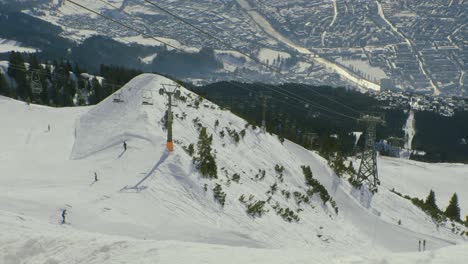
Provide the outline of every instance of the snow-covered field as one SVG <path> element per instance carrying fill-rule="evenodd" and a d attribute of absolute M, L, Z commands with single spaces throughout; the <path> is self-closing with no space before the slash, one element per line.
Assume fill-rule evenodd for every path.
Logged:
<path fill-rule="evenodd" d="M 369 79 L 375 82 L 379 82 L 380 80 L 384 78 L 388 78 L 388 77 L 385 72 L 381 69 L 377 67 L 371 66 L 367 60 L 362 61 L 364 60 L 346 59 L 338 58 L 336 61 L 340 64 L 341 64 L 349 68 L 355 69 L 354 70 L 354 71 L 358 71 Z"/>
<path fill-rule="evenodd" d="M 37 49 L 29 47 L 24 47 L 24 45 L 18 42 L 13 40 L 9 40 L 0 38 L 0 53 L 4 53 L 13 51 L 20 52 L 24 52 L 33 53 L 37 51 Z"/>
<path fill-rule="evenodd" d="M 272 63 L 274 59 L 275 60 L 279 58 L 283 59 L 287 59 L 291 57 L 289 53 L 277 51 L 271 49 L 265 48 L 261 48 L 258 55 L 259 60 L 263 62 L 267 62 Z"/>
<path fill-rule="evenodd" d="M 468 245 L 463 237 L 451 233 L 450 227 L 437 227 L 426 215 L 410 203 L 389 191 L 391 187 L 408 194 L 427 194 L 426 186 L 421 186 L 419 180 L 432 171 L 429 164 L 381 159 L 382 188 L 373 196 L 353 190 L 346 180 L 337 178 L 320 156 L 288 141 L 281 143 L 275 135 L 264 134 L 258 129 L 247 128 L 245 121 L 205 100 L 197 110 L 194 106 L 197 96 L 182 88 L 182 94 L 187 97 L 187 102 L 178 102 L 174 112 L 175 152 L 167 153 L 165 149 L 166 132 L 161 122 L 166 106 L 166 98 L 157 93 L 162 83 L 173 83 L 166 78 L 144 73 L 122 88 L 123 103 L 113 103 L 112 96 L 96 106 L 58 109 L 32 105 L 0 97 L 0 117 L 2 124 L 0 137 L 0 263 L 221 263 L 341 263 L 464 263 L 468 254 Z M 192 159 L 181 147 L 196 144 L 198 137 L 198 123 L 207 128 L 207 133 L 212 134 L 218 169 L 218 179 L 209 180 L 200 176 L 193 164 Z M 316 194 L 309 204 L 298 204 L 293 197 L 287 199 L 280 191 L 303 192 L 307 190 L 300 165 L 310 165 L 314 175 L 328 190 L 340 209 L 337 215 L 328 203 L 324 206 Z M 444 171 L 449 175 L 456 172 L 458 176 L 450 180 L 438 179 L 436 173 L 426 179 L 441 187 L 434 188 L 444 204 L 451 190 L 459 190 L 460 203 L 465 214 L 468 168 L 446 164 Z M 245 206 L 238 200 L 241 195 L 264 201 L 272 197 L 263 216 L 255 218 L 247 214 Z M 284 221 L 270 206 L 277 202 L 281 207 L 293 209 L 300 217 L 298 224 Z M 224 208 L 214 200 L 212 190 L 217 183 L 227 195 Z M 229 135 L 226 128 L 239 132 L 246 128 L 245 136 L 237 144 Z M 153 91 L 154 106 L 142 105 L 142 96 L 149 90 Z M 284 181 L 280 182 L 273 167 L 277 164 L 284 166 Z M 428 252 L 417 252 L 417 242 L 426 239 Z M 398 181 L 393 170 L 398 167 L 400 172 L 408 170 L 403 182 Z M 67 209 L 69 224 L 60 225 L 62 209 Z M 267 193 L 275 182 L 279 190 L 273 196 Z M 264 169 L 267 175 L 262 181 L 254 176 Z M 241 176 L 238 184 L 231 179 L 234 172 Z M 126 152 L 121 146 L 124 140 L 129 144 Z M 94 172 L 98 174 L 99 181 L 94 182 Z M 219 135 L 221 130 L 225 131 L 224 138 Z"/>

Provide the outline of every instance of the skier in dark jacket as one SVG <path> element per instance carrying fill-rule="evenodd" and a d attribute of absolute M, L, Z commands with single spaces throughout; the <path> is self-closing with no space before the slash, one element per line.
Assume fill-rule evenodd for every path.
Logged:
<path fill-rule="evenodd" d="M 97 172 L 94 172 L 94 179 L 96 183 L 98 180 Z"/>
<path fill-rule="evenodd" d="M 125 140 L 123 143 L 124 151 L 128 150 L 127 149 L 127 144 Z"/>
<path fill-rule="evenodd" d="M 66 222 L 66 216 L 67 212 L 66 211 L 68 210 L 64 209 L 62 212 L 62 216 L 61 214 L 62 218 L 62 224 L 65 224 Z"/>

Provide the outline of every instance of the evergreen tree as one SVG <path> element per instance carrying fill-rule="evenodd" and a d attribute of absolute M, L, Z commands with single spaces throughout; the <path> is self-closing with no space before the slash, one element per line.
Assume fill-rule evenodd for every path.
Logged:
<path fill-rule="evenodd" d="M 19 99 L 25 100 L 32 95 L 31 89 L 27 80 L 26 70 L 25 63 L 24 59 L 20 53 L 15 52 L 11 52 L 9 58 L 9 62 L 8 75 L 16 81 L 17 87 L 17 95 L 21 98 Z"/>
<path fill-rule="evenodd" d="M 458 203 L 458 198 L 456 193 L 454 193 L 450 200 L 449 204 L 446 209 L 445 211 L 445 215 L 449 218 L 456 221 L 460 221 L 460 209 Z"/>
<path fill-rule="evenodd" d="M 10 93 L 8 84 L 3 74 L 0 71 L 0 95 L 6 96 L 10 96 Z"/>
<path fill-rule="evenodd" d="M 195 160 L 198 164 L 199 169 L 202 175 L 209 178 L 217 178 L 217 167 L 216 163 L 215 158 L 212 153 L 212 149 L 211 145 L 212 141 L 212 135 L 208 136 L 206 131 L 206 127 L 202 127 L 200 131 L 199 138 L 197 145 L 198 151 L 198 155 Z"/>
<path fill-rule="evenodd" d="M 96 104 L 103 100 L 105 98 L 104 91 L 100 83 L 96 77 L 94 77 L 91 82 L 91 84 L 93 88 L 94 92 L 94 96 L 95 102 L 92 103 L 95 104 Z"/>
<path fill-rule="evenodd" d="M 428 209 L 433 210 L 433 209 L 438 210 L 438 208 L 436 204 L 436 199 L 434 191 L 431 188 L 430 192 L 425 201 L 425 205 Z"/>

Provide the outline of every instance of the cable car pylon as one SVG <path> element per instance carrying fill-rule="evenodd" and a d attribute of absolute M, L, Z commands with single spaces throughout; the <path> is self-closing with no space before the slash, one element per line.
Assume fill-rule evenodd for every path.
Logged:
<path fill-rule="evenodd" d="M 177 84 L 162 84 L 162 88 L 158 91 L 161 95 L 166 94 L 168 97 L 168 103 L 167 118 L 166 123 L 167 121 L 167 142 L 166 147 L 169 152 L 171 152 L 174 150 L 173 141 L 172 125 L 173 121 L 172 106 L 176 106 L 172 104 L 172 96 L 177 96 L 180 92 L 181 91 L 177 89 L 181 86 Z"/>
<path fill-rule="evenodd" d="M 359 122 L 367 124 L 366 133 L 365 146 L 362 153 L 361 161 L 358 172 L 356 180 L 358 185 L 361 186 L 365 183 L 368 183 L 369 189 L 373 192 L 377 192 L 380 181 L 378 176 L 377 159 L 377 153 L 375 147 L 376 132 L 376 128 L 377 124 L 385 125 L 385 120 L 383 115 L 378 115 L 362 114 L 358 121 Z"/>

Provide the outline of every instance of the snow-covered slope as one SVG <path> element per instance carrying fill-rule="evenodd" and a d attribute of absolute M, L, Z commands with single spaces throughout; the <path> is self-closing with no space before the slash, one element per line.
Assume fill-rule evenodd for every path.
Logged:
<path fill-rule="evenodd" d="M 33 53 L 37 51 L 38 50 L 30 47 L 24 47 L 23 44 L 13 40 L 9 40 L 0 38 L 0 53 L 5 53 L 13 51 L 20 52 L 26 52 Z"/>
<path fill-rule="evenodd" d="M 439 228 L 423 213 L 407 201 L 383 188 L 374 196 L 354 191 L 346 181 L 335 176 L 320 156 L 288 141 L 281 143 L 277 138 L 246 125 L 244 120 L 182 88 L 182 94 L 188 100 L 178 102 L 174 112 L 175 152 L 168 154 L 165 149 L 166 133 L 161 122 L 166 108 L 166 98 L 157 92 L 163 83 L 173 83 L 168 79 L 150 73 L 135 78 L 121 90 L 123 103 L 114 103 L 112 96 L 94 107 L 56 109 L 31 105 L 0 97 L 0 117 L 2 121 L 0 165 L 0 227 L 11 231 L 0 233 L 0 256 L 12 263 L 20 261 L 60 263 L 68 256 L 69 263 L 110 263 L 114 260 L 126 262 L 144 254 L 143 263 L 159 260 L 163 263 L 178 263 L 193 259 L 193 263 L 212 263 L 222 256 L 229 263 L 258 261 L 263 262 L 291 263 L 343 261 L 351 263 L 350 255 L 360 255 L 362 262 L 373 263 L 372 259 L 393 252 L 416 251 L 418 239 L 425 239 L 429 250 L 463 242 L 463 238 L 451 233 L 448 228 Z M 218 179 L 204 179 L 197 171 L 190 157 L 181 147 L 197 143 L 200 125 L 206 127 L 209 134 L 213 134 L 213 148 L 216 152 Z M 308 202 L 297 203 L 293 193 L 307 193 L 301 165 L 310 165 L 314 175 L 328 190 L 340 209 L 337 215 L 328 202 L 324 206 L 317 194 Z M 246 213 L 246 207 L 238 199 L 242 195 L 255 201 L 267 201 L 264 216 L 255 218 Z M 273 207 L 276 203 L 297 213 L 301 221 L 289 223 L 276 214 Z M 213 189 L 217 183 L 227 195 L 224 208 L 213 197 Z M 245 136 L 237 142 L 228 134 L 227 129 L 240 133 L 245 128 Z M 70 225 L 60 225 L 60 213 L 66 207 Z M 155 105 L 142 105 L 143 96 L 151 91 Z M 282 182 L 274 168 L 276 164 L 284 166 Z M 268 192 L 276 182 L 278 190 L 272 195 Z M 128 150 L 123 152 L 122 141 L 127 141 Z M 240 175 L 239 183 L 232 180 L 235 173 Z M 265 170 L 265 178 L 261 179 L 259 170 Z M 188 251 L 180 255 L 176 251 L 183 248 Z M 93 183 L 95 171 L 100 181 Z M 397 219 L 402 219 L 403 225 L 397 225 Z M 292 193 L 288 199 L 282 192 Z M 452 251 L 463 252 L 463 247 Z M 46 131 L 49 123 L 52 131 Z"/>
<path fill-rule="evenodd" d="M 395 158 L 382 157 L 380 160 L 380 169 L 384 186 L 389 189 L 394 188 L 401 193 L 409 195 L 413 197 L 426 198 L 430 190 L 434 190 L 437 199 L 436 201 L 439 208 L 445 210 L 453 193 L 457 193 L 462 217 L 468 214 L 468 194 L 466 190 L 468 183 L 468 165 L 443 163 L 433 164 L 426 163 L 408 160 L 395 159 Z"/>

